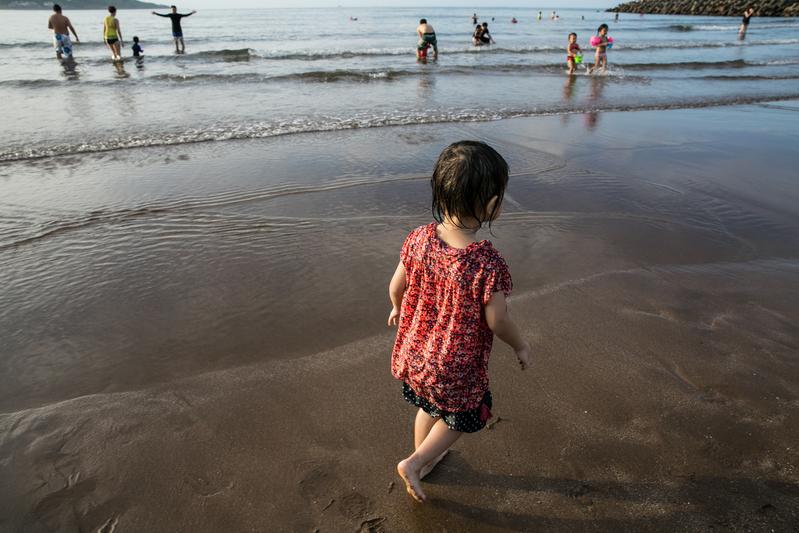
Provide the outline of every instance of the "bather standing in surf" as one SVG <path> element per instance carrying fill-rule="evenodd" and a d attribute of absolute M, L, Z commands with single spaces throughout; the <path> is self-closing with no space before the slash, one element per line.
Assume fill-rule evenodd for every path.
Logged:
<path fill-rule="evenodd" d="M 739 39 L 741 40 L 745 39 L 746 34 L 751 17 L 754 15 L 754 8 L 750 7 L 744 11 L 743 16 L 739 30 Z"/>
<path fill-rule="evenodd" d="M 108 9 L 109 15 L 105 17 L 103 27 L 103 39 L 111 52 L 113 61 L 118 61 L 122 59 L 121 55 L 122 35 L 118 19 L 116 17 L 116 10 L 115 6 L 109 6 Z"/>
<path fill-rule="evenodd" d="M 437 45 L 437 40 L 435 31 L 431 25 L 423 17 L 420 21 L 416 31 L 419 38 L 417 49 L 417 58 L 420 58 L 420 51 L 427 48 L 428 46 L 432 46 L 434 55 L 432 59 L 437 59 L 438 52 Z"/>
<path fill-rule="evenodd" d="M 151 13 L 157 16 L 171 19 L 172 33 L 176 49 L 176 53 L 185 53 L 185 46 L 180 19 L 182 18 L 190 16 L 196 13 L 196 11 L 192 11 L 187 14 L 183 14 L 177 13 L 177 9 L 175 5 L 171 5 L 171 13 L 165 14 L 160 14 L 154 11 Z"/>
<path fill-rule="evenodd" d="M 80 42 L 77 34 L 69 19 L 62 15 L 62 7 L 58 4 L 53 4 L 53 12 L 48 21 L 48 29 L 53 30 L 53 41 L 56 52 L 57 58 L 61 60 L 64 56 L 69 62 L 73 59 L 72 46 L 69 33 L 71 31 L 75 38 L 76 43 Z"/>

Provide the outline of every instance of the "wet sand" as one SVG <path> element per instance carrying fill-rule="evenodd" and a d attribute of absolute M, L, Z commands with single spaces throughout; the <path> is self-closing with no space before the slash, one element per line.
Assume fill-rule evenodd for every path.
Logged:
<path fill-rule="evenodd" d="M 8 274 L 0 323 L 8 334 L 0 379 L 0 530 L 206 531 L 510 531 L 790 531 L 799 520 L 799 358 L 799 203 L 792 151 L 799 135 L 799 105 L 787 102 L 761 106 L 508 120 L 482 124 L 398 128 L 126 152 L 2 167 L 2 190 L 32 224 L 3 227 L 0 261 Z M 497 342 L 491 372 L 496 417 L 490 430 L 462 439 L 424 483 L 430 502 L 420 507 L 405 494 L 393 466 L 410 451 L 413 412 L 387 370 L 393 333 L 385 328 L 386 286 L 406 231 L 429 220 L 427 175 L 440 148 L 461 137 L 487 140 L 509 159 L 513 174 L 504 213 L 491 238 L 509 261 L 516 285 L 511 310 L 536 349 L 534 366 L 520 373 L 508 349 Z M 23 180 L 44 175 L 32 193 Z"/>

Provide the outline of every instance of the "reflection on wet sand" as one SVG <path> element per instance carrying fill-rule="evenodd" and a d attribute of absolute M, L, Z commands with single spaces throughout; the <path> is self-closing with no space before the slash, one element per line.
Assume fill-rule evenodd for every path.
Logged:
<path fill-rule="evenodd" d="M 585 115 L 585 124 L 588 129 L 592 130 L 596 128 L 598 124 L 600 112 L 596 110 L 597 104 L 601 102 L 603 93 L 605 88 L 608 83 L 608 79 L 603 76 L 591 76 L 591 83 L 590 92 L 588 100 L 590 110 Z"/>

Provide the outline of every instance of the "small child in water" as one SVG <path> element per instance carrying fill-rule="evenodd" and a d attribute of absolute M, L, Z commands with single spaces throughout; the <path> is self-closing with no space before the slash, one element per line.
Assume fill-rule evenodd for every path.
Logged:
<path fill-rule="evenodd" d="M 595 57 L 595 61 L 588 71 L 589 75 L 598 68 L 601 68 L 604 72 L 607 68 L 607 50 L 609 42 L 607 34 L 608 34 L 609 28 L 607 24 L 601 24 L 597 31 L 597 36 L 600 41 L 596 44 L 591 44 L 596 48 Z"/>
<path fill-rule="evenodd" d="M 576 56 L 581 56 L 582 52 L 580 47 L 577 43 L 577 34 L 573 32 L 568 35 L 567 56 L 568 74 L 573 75 L 575 71 L 577 63 L 576 62 Z"/>
<path fill-rule="evenodd" d="M 132 51 L 134 57 L 138 57 L 142 55 L 143 55 L 143 50 L 140 45 L 138 36 L 134 36 L 133 39 Z"/>
<path fill-rule="evenodd" d="M 403 244 L 398 265 L 389 286 L 392 307 L 388 319 L 389 326 L 398 325 L 391 366 L 393 376 L 402 381 L 404 399 L 419 408 L 416 414 L 414 433 L 415 451 L 396 466 L 410 496 L 421 504 L 426 498 L 420 482 L 442 459 L 463 433 L 473 433 L 483 428 L 491 417 L 492 398 L 489 388 L 487 370 L 494 334 L 513 348 L 523 371 L 529 363 L 531 348 L 509 316 L 506 301 L 512 289 L 512 281 L 506 262 L 489 240 L 477 240 L 477 231 L 498 218 L 508 180 L 508 165 L 499 153 L 483 142 L 461 141 L 448 146 L 439 157 L 432 178 L 434 222 L 417 228 L 410 233 Z"/>

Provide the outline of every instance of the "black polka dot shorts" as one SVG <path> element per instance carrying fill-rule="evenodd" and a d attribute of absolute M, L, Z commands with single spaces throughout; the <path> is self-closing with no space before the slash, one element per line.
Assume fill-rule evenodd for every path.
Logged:
<path fill-rule="evenodd" d="M 467 433 L 473 433 L 479 431 L 484 428 L 491 417 L 492 397 L 490 391 L 487 391 L 480 407 L 471 410 L 459 412 L 452 412 L 444 411 L 432 404 L 427 400 L 417 395 L 407 383 L 403 383 L 403 395 L 406 401 L 420 408 L 431 417 L 436 418 L 441 418 L 451 430 Z"/>

